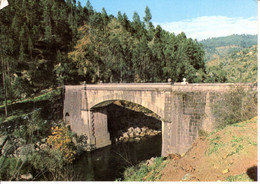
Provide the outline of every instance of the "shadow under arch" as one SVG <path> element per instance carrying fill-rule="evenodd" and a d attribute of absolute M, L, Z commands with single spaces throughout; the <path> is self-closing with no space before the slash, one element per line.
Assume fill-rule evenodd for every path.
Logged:
<path fill-rule="evenodd" d="M 146 107 L 141 104 L 140 104 L 130 101 L 119 99 L 113 99 L 115 100 L 110 100 L 101 102 L 91 107 L 90 109 L 94 110 L 95 109 L 106 107 L 114 103 L 115 102 L 121 102 L 119 103 L 125 102 L 137 105 L 138 106 L 142 107 L 142 109 L 145 110 L 140 112 L 147 113 L 145 112 L 153 113 L 155 114 L 157 119 L 159 120 L 163 120 L 162 119 L 161 115 L 160 115 L 152 110 Z"/>
<path fill-rule="evenodd" d="M 124 100 L 108 100 L 110 101 L 105 101 L 97 104 L 91 108 L 94 112 L 104 108 L 106 109 L 107 117 L 107 122 L 108 130 L 110 134 L 111 141 L 113 142 L 117 142 L 116 139 L 118 140 L 120 136 L 123 136 L 123 133 L 127 133 L 129 128 L 140 128 L 140 129 L 144 128 L 150 131 L 154 131 L 158 133 L 158 131 L 162 133 L 162 121 L 160 116 L 151 110 L 139 104 L 131 102 Z"/>
<path fill-rule="evenodd" d="M 150 102 L 144 101 L 143 99 L 135 97 L 127 96 L 127 97 L 121 94 L 112 94 L 104 96 L 103 96 L 96 99 L 89 103 L 89 105 L 90 109 L 94 109 L 99 107 L 103 107 L 108 105 L 114 102 L 115 101 L 125 101 L 133 103 L 141 106 L 153 112 L 154 113 L 162 120 L 164 119 L 164 110 L 161 108 Z"/>

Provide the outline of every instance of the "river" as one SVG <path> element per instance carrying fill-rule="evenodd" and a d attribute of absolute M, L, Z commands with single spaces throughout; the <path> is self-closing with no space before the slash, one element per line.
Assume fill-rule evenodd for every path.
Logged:
<path fill-rule="evenodd" d="M 81 181 L 115 181 L 115 180 L 123 177 L 123 173 L 126 168 L 137 164 L 142 161 L 150 159 L 152 157 L 157 157 L 161 156 L 161 148 L 162 142 L 161 135 L 157 135 L 152 137 L 146 137 L 139 142 L 132 142 L 113 144 L 109 146 L 95 150 L 91 152 L 84 152 L 80 157 L 74 164 L 74 170 L 77 175 L 76 180 Z"/>

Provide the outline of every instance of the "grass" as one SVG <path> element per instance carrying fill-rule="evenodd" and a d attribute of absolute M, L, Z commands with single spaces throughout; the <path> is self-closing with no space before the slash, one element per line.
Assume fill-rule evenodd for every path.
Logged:
<path fill-rule="evenodd" d="M 159 180 L 161 176 L 160 171 L 165 167 L 168 162 L 163 160 L 163 157 L 156 157 L 153 164 L 151 166 L 147 166 L 146 163 L 147 162 L 142 162 L 136 166 L 131 166 L 133 167 L 127 168 L 124 172 L 124 181 L 154 181 Z"/>
<path fill-rule="evenodd" d="M 207 151 L 208 156 L 214 153 L 215 153 L 221 148 L 226 145 L 226 144 L 221 141 L 221 137 L 217 135 L 217 136 L 214 137 L 208 140 L 210 141 L 208 150 Z M 231 156 L 231 155 L 239 153 L 237 154 L 239 154 L 242 149 L 244 149 L 243 145 L 239 144 L 236 143 L 240 143 L 244 140 L 243 139 L 242 137 L 233 136 L 232 141 L 231 139 L 232 147 L 233 147 L 236 149 L 234 150 L 226 156 Z"/>
<path fill-rule="evenodd" d="M 244 146 L 240 144 L 238 146 L 235 144 L 232 145 L 232 147 L 236 147 L 235 150 L 227 154 L 227 157 L 234 155 L 234 154 L 240 154 L 240 151 L 244 149 Z M 237 146 L 237 147 L 236 146 Z"/>
<path fill-rule="evenodd" d="M 231 141 L 232 143 L 236 142 L 234 143 L 242 142 L 244 140 L 242 139 L 244 138 L 240 137 L 233 136 L 232 140 Z"/>
<path fill-rule="evenodd" d="M 239 124 L 237 123 L 230 126 L 237 127 L 245 127 L 246 124 Z"/>
<path fill-rule="evenodd" d="M 38 96 L 26 98 L 19 101 L 16 101 L 12 103 L 10 102 L 12 101 L 8 100 L 8 105 L 16 104 L 17 103 L 21 103 L 34 102 L 47 100 L 56 95 L 58 95 L 62 92 L 58 89 L 55 89 L 39 95 Z M 0 110 L 2 107 L 3 109 L 5 105 L 3 104 L 4 105 L 0 105 Z"/>
<path fill-rule="evenodd" d="M 26 115 L 31 112 L 35 109 L 35 104 L 44 103 L 44 101 L 50 100 L 51 99 L 61 94 L 61 90 L 59 89 L 55 89 L 47 92 L 34 97 L 26 98 L 8 105 L 8 108 L 9 116 L 7 117 L 4 116 L 4 105 L 1 105 L 0 108 L 0 122 L 13 120 Z M 37 106 L 36 108 L 38 108 Z"/>
<path fill-rule="evenodd" d="M 208 151 L 208 156 L 212 154 L 213 153 L 217 152 L 219 149 L 225 145 L 223 142 L 214 142 L 212 143 L 211 143 L 209 148 Z"/>
<path fill-rule="evenodd" d="M 241 122 L 234 124 L 233 124 L 229 126 L 238 127 L 244 127 L 249 123 L 257 123 L 257 116 L 253 118 L 252 119 Z"/>
<path fill-rule="evenodd" d="M 248 143 L 254 146 L 257 146 L 257 142 L 252 141 L 248 136 L 247 142 L 248 140 Z"/>
<path fill-rule="evenodd" d="M 256 143 L 253 139 L 252 141 L 249 136 L 241 136 L 239 132 L 240 132 L 246 131 L 245 126 L 249 123 L 256 123 L 257 121 L 257 117 L 252 118 L 252 119 L 241 122 L 234 124 L 226 126 L 227 130 L 223 133 L 226 135 L 222 138 L 220 137 L 221 133 L 219 135 L 218 132 L 222 129 L 218 129 L 209 134 L 210 135 L 206 138 L 209 142 L 209 146 L 206 152 L 204 153 L 208 155 L 208 156 L 214 153 L 217 154 L 219 150 L 220 154 L 225 148 L 228 152 L 228 154 L 226 154 L 225 158 L 237 154 L 246 154 L 247 152 L 247 145 L 250 145 L 257 146 L 257 141 Z M 232 127 L 238 127 L 240 128 L 238 132 L 234 134 Z"/>
<path fill-rule="evenodd" d="M 244 174 L 236 175 L 232 176 L 232 175 L 227 177 L 225 181 L 231 182 L 235 182 L 244 181 L 242 182 L 255 181 L 249 177 L 245 172 Z"/>

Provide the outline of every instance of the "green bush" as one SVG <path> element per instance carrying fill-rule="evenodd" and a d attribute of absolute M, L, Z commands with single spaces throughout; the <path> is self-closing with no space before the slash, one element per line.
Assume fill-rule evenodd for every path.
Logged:
<path fill-rule="evenodd" d="M 147 167 L 146 162 L 142 162 L 136 166 L 133 166 L 126 169 L 124 173 L 124 181 L 154 181 L 160 177 L 159 174 L 162 168 L 164 168 L 165 164 L 162 164 L 164 160 L 163 161 L 163 157 L 156 157 L 152 165 Z"/>
<path fill-rule="evenodd" d="M 14 158 L 7 158 L 3 156 L 0 159 L 0 180 L 3 181 L 7 181 L 15 174 L 16 170 L 16 165 L 17 165 L 21 164 L 16 162 L 18 161 Z"/>
<path fill-rule="evenodd" d="M 256 92 L 252 90 L 246 90 L 242 88 L 238 87 L 234 89 L 233 89 L 219 97 L 213 103 L 212 107 L 212 111 L 216 120 L 218 124 L 218 128 L 222 128 L 226 126 L 253 118 L 253 117 L 257 116 L 257 92 Z"/>
<path fill-rule="evenodd" d="M 236 175 L 232 176 L 232 175 L 227 177 L 225 181 L 232 182 L 248 182 L 255 181 L 249 177 L 245 172 L 244 174 Z"/>

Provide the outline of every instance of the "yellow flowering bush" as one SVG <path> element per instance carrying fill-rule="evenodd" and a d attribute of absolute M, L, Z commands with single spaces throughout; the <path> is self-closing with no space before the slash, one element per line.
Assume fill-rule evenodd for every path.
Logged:
<path fill-rule="evenodd" d="M 69 135 L 69 130 L 67 129 L 69 128 L 56 126 L 57 127 L 52 127 L 52 134 L 48 136 L 47 141 L 48 145 L 50 145 L 52 149 L 53 149 L 61 151 L 65 161 L 69 163 L 73 163 L 72 162 L 75 158 L 76 151 L 74 151 L 72 146 L 71 143 L 71 138 Z"/>

